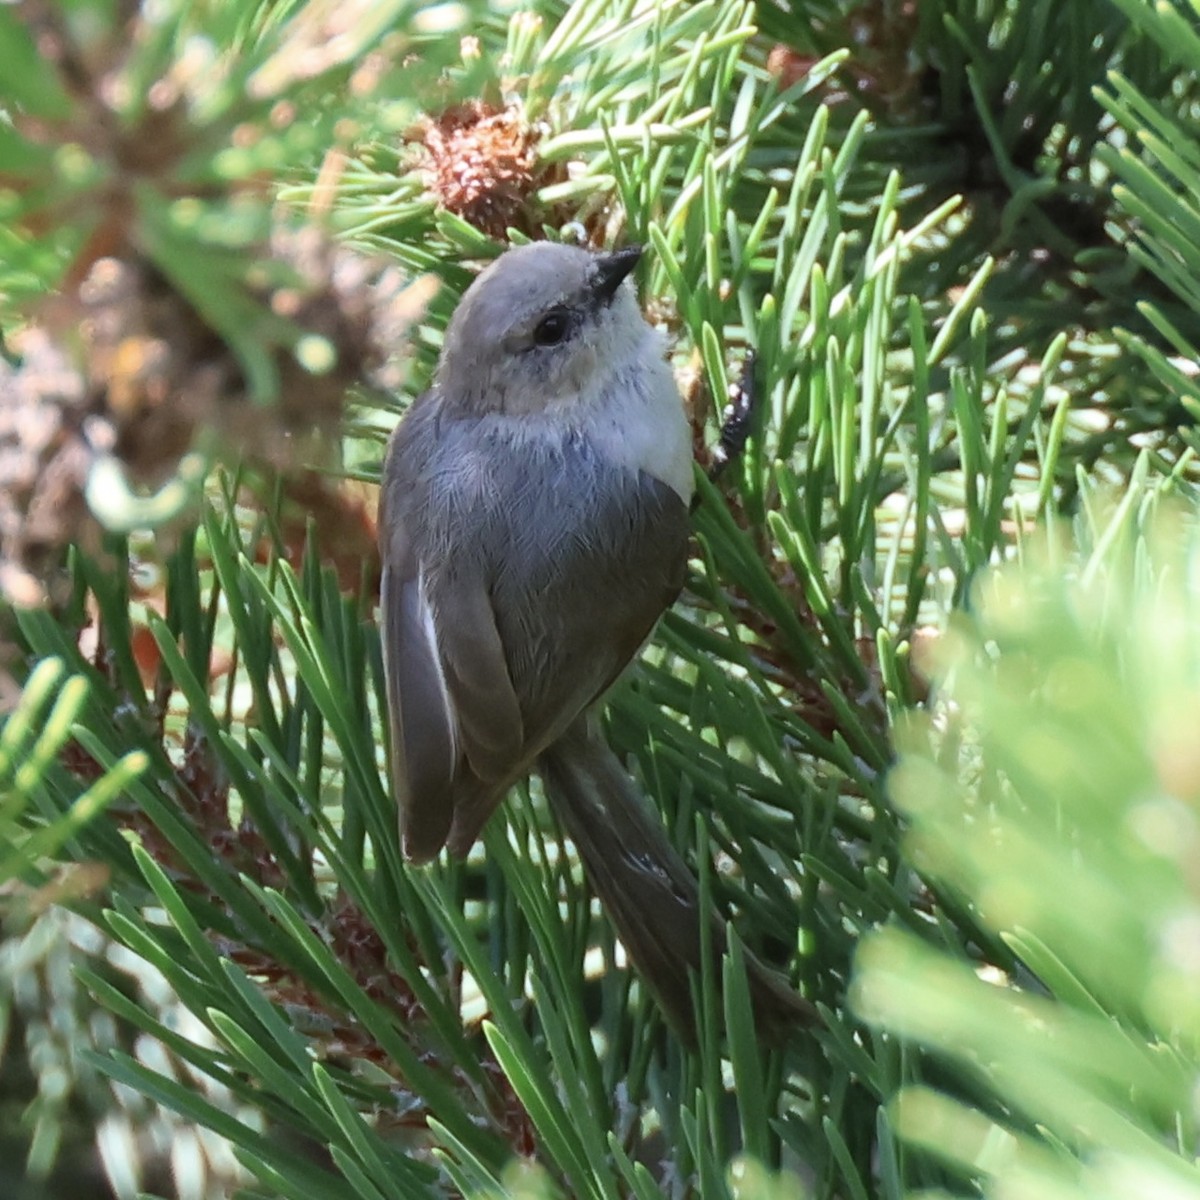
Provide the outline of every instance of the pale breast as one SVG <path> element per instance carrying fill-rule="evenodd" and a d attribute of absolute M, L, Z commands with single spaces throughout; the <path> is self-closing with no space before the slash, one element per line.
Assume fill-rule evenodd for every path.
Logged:
<path fill-rule="evenodd" d="M 642 356 L 632 368 L 610 375 L 603 394 L 594 393 L 576 398 L 574 406 L 575 425 L 614 464 L 645 473 L 671 487 L 688 506 L 694 491 L 691 432 L 670 367 L 657 355 Z"/>

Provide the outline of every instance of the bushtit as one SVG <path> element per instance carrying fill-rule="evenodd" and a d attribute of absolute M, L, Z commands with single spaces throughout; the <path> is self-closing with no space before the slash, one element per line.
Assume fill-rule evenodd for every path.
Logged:
<path fill-rule="evenodd" d="M 598 731 L 591 710 L 639 650 L 684 583 L 693 485 L 691 434 L 659 335 L 645 322 L 626 279 L 641 255 L 637 246 L 598 256 L 577 247 L 541 242 L 506 251 L 470 285 L 449 323 L 433 387 L 415 402 L 392 436 L 384 468 L 379 535 L 383 563 L 382 618 L 391 727 L 391 766 L 405 856 L 416 863 L 430 860 L 444 847 L 462 857 L 512 785 L 535 769 L 627 951 L 681 1032 L 694 1027 L 687 972 L 698 967 L 705 922 L 719 954 L 725 941 L 717 913 L 702 914 L 697 883 Z M 759 1010 L 773 1022 L 805 1020 L 809 1008 L 753 959 L 750 976 Z"/>

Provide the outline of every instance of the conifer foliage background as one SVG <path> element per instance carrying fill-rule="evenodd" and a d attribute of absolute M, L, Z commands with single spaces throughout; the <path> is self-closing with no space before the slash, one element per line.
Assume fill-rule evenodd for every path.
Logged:
<path fill-rule="evenodd" d="M 0 586 L 5 601 L 0 781 L 0 1195 L 351 1198 L 524 1195 L 598 1196 L 1195 1195 L 1199 900 L 1195 874 L 1200 637 L 1194 489 L 1200 331 L 1200 26 L 1188 0 L 868 0 L 864 3 L 606 0 L 485 7 L 387 2 L 21 0 L 0 7 Z M 477 264 L 512 240 L 545 236 L 648 245 L 637 282 L 649 315 L 667 330 L 704 464 L 729 384 L 753 346 L 761 416 L 745 456 L 703 495 L 688 590 L 612 700 L 608 732 L 732 926 L 731 953 L 696 981 L 700 1045 L 681 1047 L 625 965 L 534 785 L 514 796 L 469 862 L 410 871 L 400 859 L 384 772 L 371 493 L 388 428 L 429 377 L 446 318 Z M 822 1008 L 823 1027 L 771 1048 L 756 1036 L 740 961 L 748 945 Z"/>

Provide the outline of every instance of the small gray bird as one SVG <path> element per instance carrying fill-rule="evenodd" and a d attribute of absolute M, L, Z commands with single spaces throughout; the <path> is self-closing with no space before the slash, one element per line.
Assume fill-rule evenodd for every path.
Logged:
<path fill-rule="evenodd" d="M 391 726 L 391 765 L 404 851 L 413 862 L 428 862 L 444 847 L 464 856 L 511 786 L 536 770 L 631 958 L 682 1033 L 694 1031 L 687 972 L 699 966 L 704 920 L 719 952 L 725 943 L 718 914 L 702 914 L 696 882 L 599 732 L 591 713 L 679 593 L 684 579 L 694 478 L 690 431 L 659 335 L 646 323 L 626 279 L 640 258 L 640 247 L 597 256 L 577 247 L 541 242 L 506 251 L 469 286 L 449 324 L 434 384 L 411 408 L 392 436 L 384 468 L 379 534 L 383 565 L 382 620 Z M 772 1022 L 807 1020 L 808 1006 L 754 960 L 750 974 L 759 1007 Z"/>

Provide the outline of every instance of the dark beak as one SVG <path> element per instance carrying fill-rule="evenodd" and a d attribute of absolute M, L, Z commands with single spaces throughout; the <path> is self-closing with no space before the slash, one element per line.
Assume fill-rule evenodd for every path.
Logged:
<path fill-rule="evenodd" d="M 643 252 L 642 246 L 635 245 L 620 249 L 610 254 L 598 256 L 595 261 L 593 291 L 598 300 L 605 302 L 610 301 L 625 278 L 630 274 L 637 264 Z"/>

